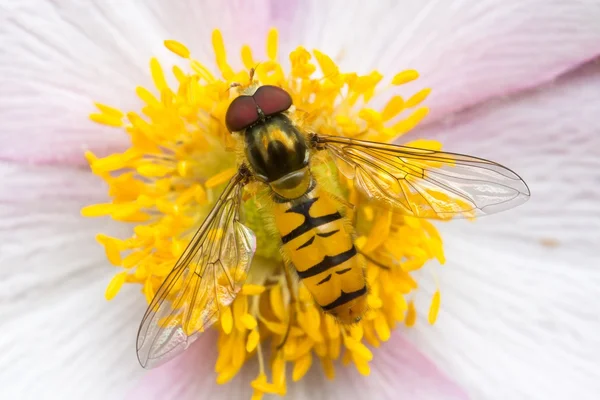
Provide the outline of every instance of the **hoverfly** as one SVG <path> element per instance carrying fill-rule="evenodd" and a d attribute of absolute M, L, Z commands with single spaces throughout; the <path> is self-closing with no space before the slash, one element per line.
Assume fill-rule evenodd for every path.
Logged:
<path fill-rule="evenodd" d="M 155 295 L 142 320 L 137 337 L 137 355 L 142 366 L 151 367 L 161 364 L 185 350 L 201 333 L 218 320 L 219 310 L 230 305 L 242 287 L 256 248 L 255 235 L 241 222 L 240 209 L 244 186 L 253 180 L 267 188 L 272 200 L 272 211 L 283 255 L 323 311 L 333 316 L 342 324 L 353 324 L 366 312 L 368 288 L 364 272 L 364 259 L 360 257 L 354 242 L 352 228 L 341 211 L 342 207 L 315 178 L 311 170 L 318 155 L 325 152 L 335 163 L 337 170 L 363 195 L 395 212 L 416 217 L 446 219 L 459 216 L 471 218 L 508 209 L 523 203 L 529 198 L 530 192 L 524 181 L 508 168 L 491 161 L 470 156 L 303 131 L 300 125 L 294 123 L 290 109 L 293 104 L 290 94 L 278 86 L 251 84 L 229 105 L 225 120 L 226 126 L 242 144 L 238 171 L 228 183 L 212 209 Z"/>

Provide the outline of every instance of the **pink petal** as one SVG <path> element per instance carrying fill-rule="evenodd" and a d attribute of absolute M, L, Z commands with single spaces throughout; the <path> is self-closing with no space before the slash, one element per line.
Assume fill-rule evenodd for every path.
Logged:
<path fill-rule="evenodd" d="M 436 269 L 442 290 L 442 303 L 438 321 L 433 330 L 422 321 L 410 335 L 413 342 L 462 385 L 476 398 L 505 399 L 596 398 L 600 388 L 599 356 L 600 306 L 597 299 L 600 282 L 600 208 L 600 127 L 598 123 L 600 112 L 600 64 L 592 63 L 546 87 L 460 113 L 428 129 L 414 134 L 420 137 L 434 137 L 444 141 L 446 149 L 485 157 L 504 163 L 519 173 L 530 185 L 532 197 L 525 205 L 500 215 L 483 218 L 475 223 L 455 222 L 439 225 L 444 241 L 448 263 L 441 269 Z M 434 286 L 426 272 L 420 286 L 426 290 L 417 301 L 420 311 L 426 312 Z"/>
<path fill-rule="evenodd" d="M 467 399 L 466 394 L 442 373 L 399 334 L 395 334 L 390 341 L 374 351 L 374 360 L 371 364 L 371 374 L 368 378 L 360 375 L 353 366 L 345 367 L 336 364 L 336 378 L 332 382 L 326 379 L 316 356 L 309 374 L 298 383 L 288 382 L 288 397 L 299 399 L 363 399 L 366 392 L 375 399 L 406 397 L 413 399 Z M 233 381 L 224 385 L 216 385 L 213 368 L 216 357 L 216 334 L 212 332 L 195 344 L 180 357 L 157 369 L 150 371 L 139 383 L 129 397 L 133 399 L 154 399 L 175 398 L 182 399 L 209 398 L 214 395 L 223 398 L 248 398 L 252 392 L 249 383 L 256 376 L 258 369 L 256 362 L 249 363 Z"/>
<path fill-rule="evenodd" d="M 0 203 L 8 203 L 30 205 L 36 208 L 43 208 L 46 204 L 60 202 L 66 200 L 96 202 L 107 202 L 107 189 L 105 184 L 91 174 L 89 170 L 81 168 L 76 169 L 64 166 L 46 166 L 24 165 L 4 162 L 0 162 L 0 179 L 2 186 L 0 193 Z"/>
<path fill-rule="evenodd" d="M 26 2 L 0 6 L 11 17 L 4 20 L 0 28 L 4 48 L 0 56 L 0 82 L 2 89 L 0 96 L 0 118 L 2 122 L 0 160 L 26 162 L 38 164 L 86 164 L 82 153 L 89 148 L 101 156 L 126 147 L 128 137 L 122 130 L 99 126 L 88 119 L 88 115 L 95 110 L 94 101 L 116 106 L 124 111 L 139 110 L 142 102 L 135 95 L 135 86 L 152 87 L 148 64 L 150 57 L 157 56 L 169 66 L 174 61 L 185 64 L 164 48 L 163 41 L 170 38 L 180 40 L 188 45 L 194 56 L 210 64 L 214 59 L 211 44 L 212 28 L 220 28 L 234 60 L 239 61 L 239 52 L 242 42 L 250 43 L 254 48 L 263 49 L 270 16 L 270 0 L 257 0 L 253 2 L 236 1 L 225 3 L 201 2 L 134 2 L 116 5 L 102 1 L 87 2 L 83 4 L 64 2 Z"/>
<path fill-rule="evenodd" d="M 497 96 L 502 96 L 542 84 L 600 54 L 600 8 L 596 2 L 585 0 L 476 0 L 454 1 L 425 0 L 421 1 L 379 2 L 357 2 L 349 5 L 347 1 L 311 2 L 293 14 L 294 18 L 281 25 L 282 35 L 293 46 L 297 45 L 299 36 L 303 38 L 303 45 L 325 51 L 339 61 L 345 69 L 367 71 L 377 69 L 388 75 L 409 68 L 417 69 L 422 76 L 413 87 L 430 86 L 433 90 L 426 103 L 431 109 L 429 121 Z"/>
<path fill-rule="evenodd" d="M 257 365 L 246 366 L 233 381 L 221 386 L 215 383 L 216 375 L 214 368 L 217 355 L 217 333 L 211 330 L 198 340 L 180 356 L 157 368 L 148 371 L 129 394 L 127 398 L 136 399 L 156 399 L 175 398 L 182 399 L 209 398 L 213 397 L 220 398 L 249 398 L 252 392 L 249 382 L 257 376 Z"/>
<path fill-rule="evenodd" d="M 37 198 L 23 191 L 24 197 L 18 202 L 4 202 L 5 190 L 22 190 L 11 183 L 9 188 L 3 187 L 0 202 L 0 313 L 2 317 L 2 333 L 0 337 L 0 364 L 3 398 L 46 398 L 50 396 L 73 399 L 94 397 L 103 398 L 120 398 L 135 377 L 141 374 L 133 348 L 137 325 L 143 314 L 145 303 L 137 288 L 127 287 L 109 304 L 104 298 L 105 288 L 116 271 L 109 266 L 103 249 L 94 239 L 95 233 L 102 232 L 124 237 L 128 228 L 122 226 L 117 227 L 107 219 L 83 219 L 79 214 L 80 207 L 97 199 L 92 191 L 85 199 L 82 194 L 78 198 L 58 197 L 47 191 Z M 21 183 L 28 184 L 32 190 L 42 183 L 39 177 L 45 175 L 50 182 L 58 182 L 58 167 L 48 171 L 43 167 L 20 167 L 11 165 L 9 170 L 0 164 L 3 185 L 11 176 L 19 176 Z M 83 184 L 74 170 L 64 167 L 62 173 L 70 178 L 72 185 Z M 88 174 L 79 171 L 80 177 Z"/>
<path fill-rule="evenodd" d="M 332 382 L 327 380 L 319 367 L 312 369 L 305 384 L 290 386 L 290 394 L 295 398 L 353 399 L 360 400 L 367 396 L 373 399 L 396 399 L 400 398 L 421 399 L 440 399 L 451 400 L 468 398 L 467 394 L 445 374 L 440 371 L 431 360 L 426 357 L 414 346 L 403 337 L 401 332 L 395 332 L 389 342 L 382 344 L 380 348 L 373 351 L 375 357 L 371 363 L 371 374 L 367 377 L 362 376 L 352 366 L 348 368 L 342 367 L 336 367 L 336 379 Z"/>

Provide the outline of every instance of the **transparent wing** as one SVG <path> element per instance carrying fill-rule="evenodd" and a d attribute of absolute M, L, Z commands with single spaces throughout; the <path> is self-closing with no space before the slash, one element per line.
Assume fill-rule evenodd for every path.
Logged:
<path fill-rule="evenodd" d="M 471 218 L 503 211 L 521 204 L 528 200 L 530 192 L 526 184 L 516 173 L 501 165 L 491 161 L 470 156 L 389 144 L 356 140 L 348 138 L 322 135 L 313 135 L 312 140 L 317 149 L 327 149 L 333 157 L 340 172 L 353 183 L 356 188 L 369 197 L 382 202 L 405 214 L 418 217 L 442 219 L 457 217 Z"/>
<path fill-rule="evenodd" d="M 144 316 L 138 332 L 137 343 L 137 353 L 141 366 L 148 368 L 155 367 L 173 358 L 184 350 L 205 330 L 217 320 L 221 308 L 230 305 L 242 286 L 256 248 L 255 236 L 250 229 L 240 223 L 239 216 L 242 189 L 245 181 L 244 171 L 240 170 L 230 181 L 213 208 L 155 295 Z"/>

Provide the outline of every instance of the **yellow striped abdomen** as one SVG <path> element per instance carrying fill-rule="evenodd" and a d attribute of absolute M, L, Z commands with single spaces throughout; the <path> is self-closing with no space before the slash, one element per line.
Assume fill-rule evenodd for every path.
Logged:
<path fill-rule="evenodd" d="M 343 323 L 354 323 L 366 312 L 367 287 L 362 263 L 358 255 L 348 228 L 334 201 L 321 189 L 318 184 L 305 195 L 296 200 L 276 204 L 274 210 L 276 226 L 281 236 L 284 254 L 293 264 L 304 284 L 324 311 L 333 315 Z"/>

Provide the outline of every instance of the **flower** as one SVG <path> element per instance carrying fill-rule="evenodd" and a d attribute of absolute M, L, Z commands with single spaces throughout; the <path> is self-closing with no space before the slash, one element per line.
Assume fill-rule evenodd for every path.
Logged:
<path fill-rule="evenodd" d="M 273 28 L 268 34 L 266 49 L 268 60 L 256 62 L 248 45 L 240 50 L 245 69 L 237 71 L 230 66 L 220 30 L 213 31 L 212 42 L 221 78 L 191 56 L 187 46 L 173 40 L 164 41 L 168 49 L 189 62 L 189 73 L 176 66 L 171 69 L 177 81 L 172 88 L 167 84 L 164 69 L 154 57 L 149 63 L 157 98 L 146 88 L 138 87 L 136 91 L 145 104 L 140 115 L 97 103 L 98 111 L 89 116 L 95 122 L 124 129 L 131 138 L 131 146 L 124 151 L 99 158 L 89 151 L 86 156 L 93 172 L 107 183 L 112 202 L 90 205 L 81 210 L 84 216 L 95 217 L 109 215 L 113 220 L 136 223 L 130 238 L 122 239 L 99 234 L 96 239 L 103 245 L 109 262 L 122 268 L 107 285 L 106 298 L 111 300 L 126 282 L 140 284 L 149 305 L 199 225 L 206 217 L 226 184 L 236 172 L 235 141 L 224 126 L 225 114 L 233 98 L 231 84 L 244 89 L 256 79 L 262 84 L 282 86 L 293 98 L 294 110 L 289 114 L 309 131 L 375 141 L 388 141 L 411 130 L 428 114 L 428 108 L 421 106 L 431 89 L 423 89 L 404 99 L 397 95 L 390 97 L 378 111 L 370 107 L 370 101 L 380 90 L 382 75 L 375 71 L 365 75 L 342 72 L 329 56 L 317 50 L 310 53 L 300 45 L 288 55 L 291 64 L 289 76 L 278 62 L 278 32 Z M 243 206 L 246 225 L 256 234 L 257 250 L 245 284 L 230 305 L 221 309 L 216 322 L 220 330 L 216 363 L 217 384 L 228 383 L 253 356 L 258 358 L 257 378 L 251 382 L 255 399 L 266 393 L 286 395 L 286 366 L 292 365 L 292 381 L 300 381 L 317 359 L 330 380 L 335 376 L 334 363 L 341 358 L 344 364 L 352 362 L 361 374 L 369 376 L 373 355 L 366 344 L 376 347 L 389 339 L 396 324 L 415 325 L 416 312 L 412 297 L 417 284 L 411 274 L 432 259 L 445 263 L 441 239 L 435 227 L 427 220 L 405 217 L 375 208 L 354 190 L 345 196 L 357 207 L 358 223 L 370 225 L 355 242 L 367 261 L 368 301 L 369 311 L 362 320 L 351 326 L 340 325 L 332 317 L 321 312 L 306 286 L 294 283 L 279 251 L 279 245 L 263 222 L 267 217 L 257 188 Z M 392 86 L 401 86 L 416 79 L 418 74 L 415 70 L 398 71 L 389 81 Z M 325 176 L 318 165 L 311 169 L 331 191 L 340 185 L 330 171 Z M 429 322 L 434 323 L 439 309 L 440 293 L 436 291 L 431 302 Z M 415 146 L 439 150 L 440 143 L 421 140 Z M 189 336 L 200 329 L 193 323 L 182 323 Z M 209 302 L 208 298 L 202 305 L 193 305 L 192 313 L 201 314 Z M 273 353 L 269 364 L 264 357 L 265 347 Z M 209 287 L 200 280 L 198 288 Z M 323 74 L 314 76 L 318 66 Z"/>
<path fill-rule="evenodd" d="M 409 339 L 476 397 L 551 397 L 576 393 L 581 398 L 594 393 L 594 365 L 583 348 L 594 348 L 595 321 L 582 313 L 582 304 L 596 310 L 588 300 L 596 290 L 594 236 L 588 233 L 598 226 L 595 209 L 597 169 L 591 168 L 598 160 L 594 115 L 597 111 L 598 68 L 592 63 L 570 74 L 564 74 L 598 54 L 598 14 L 585 2 L 534 1 L 507 3 L 491 2 L 442 5 L 401 3 L 402 11 L 391 9 L 349 7 L 294 4 L 285 9 L 256 4 L 231 15 L 231 21 L 244 21 L 244 38 L 253 43 L 272 23 L 280 27 L 283 48 L 288 41 L 317 47 L 355 69 L 379 68 L 389 76 L 391 62 L 420 70 L 422 84 L 435 89 L 427 101 L 431 109 L 427 125 L 410 136 L 441 139 L 447 149 L 480 155 L 506 163 L 523 174 L 536 194 L 529 204 L 504 217 L 483 219 L 475 224 L 452 223 L 440 226 L 448 261 L 438 277 L 445 296 L 436 327 L 408 332 Z M 84 117 L 92 100 L 107 102 L 117 93 L 122 97 L 119 109 L 136 109 L 126 104 L 131 84 L 148 85 L 137 66 L 146 62 L 150 49 L 165 37 L 179 37 L 193 49 L 204 48 L 192 41 L 209 35 L 210 27 L 195 23 L 192 32 L 181 9 L 171 5 L 126 5 L 113 9 L 100 3 L 84 7 L 40 3 L 15 5 L 1 30 L 7 44 L 1 63 L 6 72 L 2 116 L 5 139 L 0 152 L 3 173 L 2 264 L 6 310 L 3 345 L 8 396 L 20 397 L 59 392 L 70 398 L 93 392 L 118 398 L 141 372 L 131 355 L 137 320 L 143 312 L 137 292 L 124 289 L 117 307 L 98 300 L 112 272 L 106 270 L 103 252 L 86 239 L 101 231 L 124 238 L 125 231 L 103 221 L 80 221 L 78 207 L 104 199 L 104 190 L 80 166 L 82 148 L 103 155 L 122 148 L 123 142 L 116 134 L 90 126 Z M 293 385 L 289 394 L 344 393 L 351 397 L 368 389 L 376 399 L 398 391 L 441 398 L 439 372 L 415 366 L 416 357 L 402 358 L 409 350 L 396 331 L 384 351 L 376 350 L 370 378 L 357 378 L 351 369 L 339 369 L 334 385 L 320 385 L 320 374 L 309 373 L 310 385 Z M 215 380 L 211 366 L 200 358 L 209 343 L 202 342 L 170 369 L 152 371 L 144 389 L 155 396 L 190 395 L 215 391 L 207 382 Z M 234 382 L 217 389 L 219 394 L 237 390 Z M 231 28 L 223 30 L 225 38 L 241 37 Z M 219 11 L 205 7 L 202 14 Z M 552 85 L 542 85 L 559 77 Z"/>

